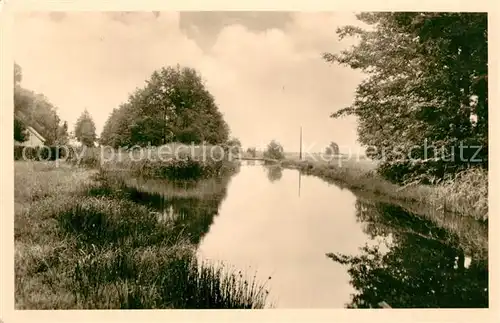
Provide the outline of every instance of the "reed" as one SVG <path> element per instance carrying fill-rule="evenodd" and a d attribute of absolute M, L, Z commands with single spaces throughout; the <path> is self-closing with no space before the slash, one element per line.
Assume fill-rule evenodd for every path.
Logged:
<path fill-rule="evenodd" d="M 488 176 L 487 171 L 471 168 L 436 185 L 411 184 L 404 186 L 394 184 L 384 179 L 372 169 L 357 166 L 355 162 L 345 163 L 342 167 L 332 162 L 332 164 L 310 161 L 300 161 L 287 159 L 281 162 L 281 167 L 297 169 L 305 174 L 317 176 L 325 180 L 355 191 L 364 191 L 387 197 L 397 201 L 419 204 L 423 206 L 471 217 L 480 220 L 486 220 L 488 216 Z"/>

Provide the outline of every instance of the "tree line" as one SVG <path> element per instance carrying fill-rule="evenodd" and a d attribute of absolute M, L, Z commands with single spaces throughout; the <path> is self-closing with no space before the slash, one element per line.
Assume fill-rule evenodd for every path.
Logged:
<path fill-rule="evenodd" d="M 68 144 L 70 137 L 88 147 L 93 147 L 96 143 L 116 148 L 138 146 L 155 146 L 173 142 L 188 144 L 195 143 L 222 144 L 232 149 L 233 155 L 241 152 L 241 143 L 239 139 L 229 136 L 230 130 L 215 102 L 214 98 L 206 88 L 201 76 L 195 69 L 178 65 L 161 68 L 153 72 L 142 88 L 137 88 L 126 101 L 112 111 L 105 124 L 99 138 L 96 133 L 96 126 L 90 114 L 86 108 L 76 122 L 73 132 L 69 133 L 67 121 L 61 122 L 55 106 L 51 104 L 45 96 L 26 89 L 21 86 L 22 74 L 21 67 L 15 63 L 15 92 L 14 139 L 20 143 L 26 140 L 26 127 L 31 126 L 46 139 L 45 144 L 51 146 Z M 273 139 L 269 144 L 264 154 L 266 158 L 284 159 L 283 147 Z M 338 153 L 338 146 L 333 142 L 327 149 L 327 153 Z M 250 154 L 256 156 L 255 147 Z"/>
<path fill-rule="evenodd" d="M 27 127 L 31 127 L 37 131 L 45 140 L 44 144 L 47 146 L 58 146 L 67 145 L 71 137 L 74 137 L 77 141 L 86 146 L 94 146 L 97 138 L 95 123 L 86 108 L 77 121 L 73 133 L 68 132 L 68 121 L 62 121 L 57 112 L 57 108 L 51 103 L 45 95 L 33 91 L 25 88 L 21 85 L 22 79 L 22 67 L 14 62 L 14 140 L 22 144 L 28 139 Z"/>
<path fill-rule="evenodd" d="M 30 126 L 46 139 L 45 145 L 51 145 L 66 144 L 68 140 L 68 124 L 65 120 L 63 123 L 57 112 L 57 108 L 43 95 L 25 88 L 21 85 L 22 79 L 22 69 L 16 62 L 14 65 L 14 140 L 22 143 L 27 140 L 27 135 L 26 128 Z"/>
<path fill-rule="evenodd" d="M 113 147 L 156 146 L 172 142 L 189 144 L 193 143 L 224 144 L 237 151 L 241 150 L 241 142 L 236 138 L 229 138 L 230 130 L 216 104 L 213 96 L 206 88 L 201 76 L 194 68 L 177 66 L 161 68 L 153 72 L 143 88 L 138 88 L 129 96 L 128 100 L 112 111 L 104 126 L 100 138 L 96 134 L 96 126 L 90 113 L 85 109 L 77 121 L 72 136 L 83 145 L 93 147 L 97 143 Z M 50 103 L 45 96 L 23 88 L 20 84 L 22 77 L 21 67 L 15 63 L 14 79 L 15 87 L 14 139 L 20 143 L 26 140 L 26 127 L 31 126 L 46 139 L 46 146 L 67 144 L 69 140 L 68 125 L 66 121 L 61 124 L 56 107 Z"/>
<path fill-rule="evenodd" d="M 456 13 L 380 12 L 358 14 L 357 18 L 370 27 L 366 29 L 354 26 L 345 26 L 337 30 L 339 37 L 358 37 L 358 44 L 337 54 L 326 53 L 322 56 L 328 62 L 345 65 L 367 73 L 367 78 L 357 87 L 353 104 L 332 114 L 334 118 L 349 115 L 357 116 L 359 142 L 369 148 L 365 154 L 379 162 L 378 173 L 395 182 L 423 181 L 430 182 L 472 167 L 488 168 L 488 112 L 487 15 L 482 13 Z M 212 95 L 206 88 L 201 76 L 194 68 L 177 66 L 162 68 L 154 71 L 143 87 L 136 89 L 125 102 L 113 110 L 106 122 L 99 139 L 95 133 L 95 124 L 86 110 L 76 123 L 74 136 L 84 145 L 92 146 L 98 140 L 99 144 L 115 147 L 161 145 L 169 142 L 221 144 L 242 144 L 235 138 L 229 138 L 230 130 Z M 21 86 L 22 75 L 20 67 L 16 64 L 14 74 L 15 86 L 14 101 L 15 105 L 14 138 L 23 142 L 25 126 L 30 125 L 47 139 L 47 144 L 65 143 L 68 139 L 68 124 L 60 120 L 55 107 L 43 96 Z M 277 142 L 270 142 L 267 153 L 278 159 L 283 157 L 283 148 Z M 326 154 L 338 154 L 338 146 L 333 143 L 325 149 Z"/>
<path fill-rule="evenodd" d="M 405 12 L 385 13 L 364 13 L 357 15 L 358 19 L 371 28 L 367 29 L 354 26 L 345 26 L 336 30 L 340 38 L 355 37 L 359 40 L 358 44 L 337 54 L 325 53 L 323 57 L 326 61 L 343 65 L 365 72 L 368 76 L 357 88 L 353 104 L 332 114 L 336 118 L 346 115 L 355 115 L 358 120 L 359 143 L 368 147 L 367 155 L 380 162 L 379 173 L 397 183 L 417 180 L 428 181 L 445 177 L 471 167 L 488 168 L 488 112 L 487 15 L 483 13 L 431 13 Z"/>

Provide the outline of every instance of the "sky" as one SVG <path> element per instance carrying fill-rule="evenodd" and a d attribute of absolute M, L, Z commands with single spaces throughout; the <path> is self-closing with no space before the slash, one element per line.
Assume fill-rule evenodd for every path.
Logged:
<path fill-rule="evenodd" d="M 14 22 L 15 33 L 14 60 L 22 67 L 23 75 L 22 86 L 43 94 L 56 106 L 61 119 L 68 121 L 71 131 L 80 114 L 87 109 L 95 120 L 98 135 L 112 110 L 125 101 L 135 88 L 143 86 L 154 70 L 178 64 L 195 68 L 199 71 L 231 130 L 231 136 L 239 138 L 244 147 L 254 146 L 262 148 L 273 139 L 281 143 L 286 151 L 298 151 L 301 126 L 304 150 L 322 151 L 332 140 L 339 145 L 341 152 L 358 151 L 355 117 L 332 119 L 329 114 L 352 104 L 356 87 L 365 76 L 347 67 L 329 64 L 321 58 L 324 52 L 338 52 L 354 44 L 353 40 L 339 40 L 335 32 L 338 27 L 348 24 L 359 24 L 353 13 L 341 12 L 98 12 L 21 12 L 16 14 Z"/>

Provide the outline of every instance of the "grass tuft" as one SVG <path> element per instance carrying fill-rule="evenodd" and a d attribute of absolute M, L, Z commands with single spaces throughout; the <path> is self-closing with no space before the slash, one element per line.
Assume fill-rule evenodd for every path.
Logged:
<path fill-rule="evenodd" d="M 479 220 L 487 220 L 488 216 L 488 172 L 482 169 L 476 168 L 471 168 L 457 174 L 454 178 L 448 179 L 436 187 L 433 198 L 437 200 L 441 200 L 447 208 L 454 212 L 467 215 L 470 215 Z"/>

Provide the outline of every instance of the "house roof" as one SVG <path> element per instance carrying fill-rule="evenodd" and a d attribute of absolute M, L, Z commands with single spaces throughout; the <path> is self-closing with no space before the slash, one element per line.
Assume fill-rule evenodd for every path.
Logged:
<path fill-rule="evenodd" d="M 29 126 L 27 128 L 28 132 L 29 131 L 35 135 L 39 139 L 43 142 L 45 142 L 45 138 L 38 133 L 33 127 Z"/>

